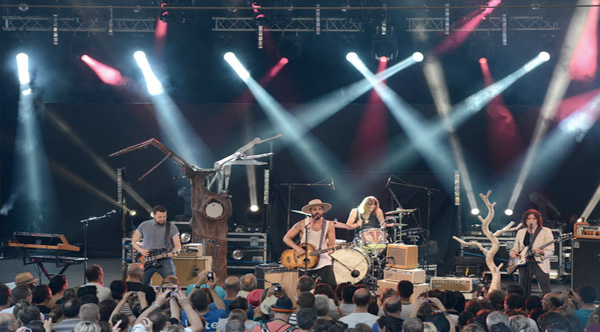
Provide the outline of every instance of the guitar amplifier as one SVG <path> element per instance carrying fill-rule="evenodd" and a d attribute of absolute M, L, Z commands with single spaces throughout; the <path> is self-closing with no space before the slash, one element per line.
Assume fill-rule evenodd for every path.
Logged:
<path fill-rule="evenodd" d="M 394 244 L 389 244 L 387 248 L 387 255 L 386 266 L 391 267 L 402 269 L 413 269 L 417 268 L 418 264 L 418 246 L 414 245 Z"/>
<path fill-rule="evenodd" d="M 198 273 L 204 270 L 212 270 L 212 256 L 186 257 L 182 257 L 178 256 L 173 258 L 173 262 L 175 266 L 176 275 L 179 281 L 180 287 L 185 287 L 197 282 L 198 280 Z M 161 285 L 163 278 L 156 272 L 151 279 L 150 285 L 155 286 Z"/>
<path fill-rule="evenodd" d="M 430 290 L 430 285 L 427 283 L 420 284 L 414 284 L 414 289 L 413 293 L 410 298 L 410 302 L 413 303 L 415 302 L 419 295 Z M 377 280 L 377 293 L 380 294 L 383 290 L 387 288 L 391 288 L 397 290 L 398 281 L 386 280 Z"/>
<path fill-rule="evenodd" d="M 384 279 L 389 280 L 398 281 L 407 280 L 413 283 L 413 284 L 417 284 L 424 283 L 426 278 L 426 274 L 425 270 L 421 269 L 406 269 L 384 268 Z"/>
<path fill-rule="evenodd" d="M 471 278 L 442 277 L 433 277 L 430 281 L 430 285 L 431 289 L 449 290 L 453 291 L 468 292 L 473 292 L 473 279 Z"/>
<path fill-rule="evenodd" d="M 267 289 L 273 284 L 277 283 L 282 285 L 283 289 L 285 290 L 289 297 L 293 297 L 296 293 L 298 277 L 298 273 L 297 269 L 287 269 L 282 266 L 262 265 L 257 265 L 255 268 L 255 275 L 257 278 L 257 289 Z"/>

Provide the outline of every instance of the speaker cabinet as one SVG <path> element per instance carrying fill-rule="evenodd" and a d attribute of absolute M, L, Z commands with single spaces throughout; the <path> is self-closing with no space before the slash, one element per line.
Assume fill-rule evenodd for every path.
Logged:
<path fill-rule="evenodd" d="M 255 268 L 255 275 L 258 281 L 257 288 L 261 288 L 266 289 L 276 283 L 281 284 L 284 290 L 285 290 L 289 297 L 295 296 L 297 287 L 298 273 L 296 269 L 287 269 L 282 267 L 278 267 L 257 265 Z"/>
<path fill-rule="evenodd" d="M 600 283 L 597 281 L 600 280 L 600 240 L 576 239 L 572 241 L 572 256 L 571 254 L 572 263 L 571 288 L 576 290 L 580 287 L 585 286 L 590 286 L 596 289 L 597 294 L 600 294 Z"/>
<path fill-rule="evenodd" d="M 179 284 L 183 287 L 187 286 L 198 281 L 198 272 L 205 270 L 212 270 L 212 256 L 184 257 L 177 256 L 179 257 L 172 258 L 175 266 L 176 275 L 179 280 Z M 160 286 L 163 278 L 156 272 L 151 279 L 151 286 Z"/>
<path fill-rule="evenodd" d="M 387 266 L 402 269 L 413 269 L 417 268 L 418 262 L 418 246 L 414 245 L 389 244 L 387 248 Z"/>

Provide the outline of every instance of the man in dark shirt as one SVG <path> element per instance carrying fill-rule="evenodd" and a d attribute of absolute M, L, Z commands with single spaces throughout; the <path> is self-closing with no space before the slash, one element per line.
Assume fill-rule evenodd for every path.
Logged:
<path fill-rule="evenodd" d="M 139 263 L 134 263 L 129 266 L 127 273 L 128 278 L 127 285 L 127 290 L 130 291 L 144 292 L 148 304 L 155 302 L 156 294 L 152 287 L 141 283 L 142 278 L 144 273 L 143 266 Z"/>

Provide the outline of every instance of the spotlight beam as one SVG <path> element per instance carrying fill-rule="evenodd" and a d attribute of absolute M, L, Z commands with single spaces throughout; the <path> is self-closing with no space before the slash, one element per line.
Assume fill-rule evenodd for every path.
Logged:
<path fill-rule="evenodd" d="M 576 7 L 568 28 L 558 62 L 553 73 L 541 110 L 533 135 L 531 143 L 528 148 L 523 165 L 520 171 L 507 207 L 513 210 L 523 188 L 525 181 L 531 170 L 536 153 L 549 126 L 550 121 L 553 118 L 570 82 L 569 75 L 569 64 L 580 36 L 584 28 L 587 15 L 589 9 L 583 6 L 590 1 L 578 0 L 577 5 L 582 7 Z"/>
<path fill-rule="evenodd" d="M 450 145 L 466 192 L 469 205 L 471 209 L 477 208 L 477 203 L 471 181 L 467 165 L 459 139 L 451 122 L 449 117 L 451 108 L 452 108 L 442 68 L 436 56 L 429 56 L 424 65 L 424 73 L 438 113 L 444 126 L 449 136 Z"/>
<path fill-rule="evenodd" d="M 421 154 L 423 158 L 435 172 L 437 176 L 441 176 L 447 169 L 454 168 L 451 164 L 452 156 L 447 153 L 447 148 L 440 142 L 435 142 L 423 139 L 423 133 L 427 133 L 426 120 L 417 111 L 405 102 L 394 92 L 387 86 L 383 84 L 373 75 L 356 54 L 349 54 L 347 58 L 356 68 L 372 85 L 376 90 L 382 100 L 388 107 L 391 113 Z M 441 183 L 446 183 L 450 186 L 453 186 L 453 181 L 446 181 L 446 179 L 442 179 Z M 452 188 L 448 187 L 447 189 L 451 191 Z"/>

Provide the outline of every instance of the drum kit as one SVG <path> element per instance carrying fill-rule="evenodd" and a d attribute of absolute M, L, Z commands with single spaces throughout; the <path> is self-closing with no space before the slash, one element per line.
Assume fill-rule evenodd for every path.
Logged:
<path fill-rule="evenodd" d="M 336 280 L 338 284 L 347 282 L 356 283 L 362 282 L 366 284 L 376 284 L 377 280 L 383 279 L 383 272 L 386 262 L 386 253 L 388 244 L 402 244 L 402 228 L 408 225 L 400 222 L 403 216 L 413 213 L 417 209 L 398 209 L 384 213 L 390 217 L 386 218 L 382 228 L 363 229 L 356 236 L 353 242 L 354 246 L 349 247 L 337 250 L 330 255 L 332 261 L 332 265 Z"/>

